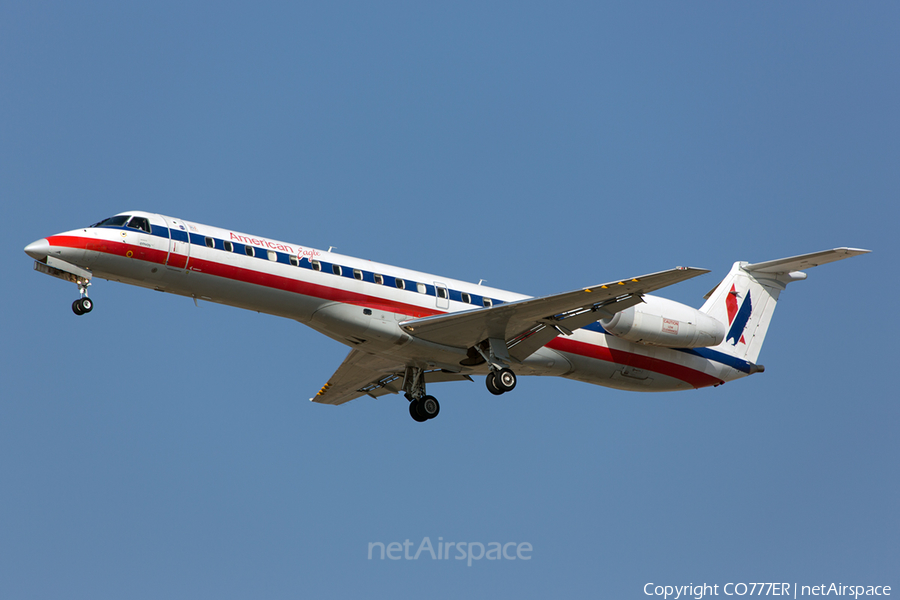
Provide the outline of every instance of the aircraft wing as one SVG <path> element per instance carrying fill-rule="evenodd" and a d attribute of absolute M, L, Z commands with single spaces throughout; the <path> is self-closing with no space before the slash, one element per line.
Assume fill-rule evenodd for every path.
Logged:
<path fill-rule="evenodd" d="M 522 360 L 560 334 L 570 335 L 572 331 L 642 302 L 641 295 L 709 272 L 705 269 L 679 267 L 669 270 L 584 288 L 564 293 L 502 304 L 493 307 L 421 318 L 400 323 L 401 328 L 412 336 L 437 343 L 462 348 L 470 348 L 487 339 L 494 338 L 506 341 L 513 359 Z"/>
<path fill-rule="evenodd" d="M 407 365 L 395 360 L 371 354 L 354 349 L 348 355 L 340 366 L 318 393 L 310 400 L 318 403 L 338 405 L 365 395 L 376 397 L 391 393 L 401 392 Z M 460 380 L 471 380 L 468 376 L 456 373 L 446 373 L 439 370 L 425 371 L 425 383 Z"/>

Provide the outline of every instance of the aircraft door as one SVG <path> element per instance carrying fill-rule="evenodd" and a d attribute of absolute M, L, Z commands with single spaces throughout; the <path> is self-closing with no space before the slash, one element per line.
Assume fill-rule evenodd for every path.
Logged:
<path fill-rule="evenodd" d="M 443 283 L 435 282 L 436 300 L 436 305 L 438 309 L 449 309 L 449 294 L 447 286 Z"/>
<path fill-rule="evenodd" d="M 183 221 L 167 218 L 166 220 L 169 231 L 169 244 L 166 265 L 169 269 L 181 271 L 186 270 L 190 259 L 190 248 L 188 227 Z"/>

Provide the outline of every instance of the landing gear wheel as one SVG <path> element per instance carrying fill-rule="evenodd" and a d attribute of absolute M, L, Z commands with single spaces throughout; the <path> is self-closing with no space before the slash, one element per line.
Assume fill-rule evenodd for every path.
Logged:
<path fill-rule="evenodd" d="M 515 387 L 517 382 L 516 376 L 512 370 L 508 368 L 501 369 L 496 375 L 495 380 L 496 386 L 504 392 L 512 391 Z"/>
<path fill-rule="evenodd" d="M 497 381 L 497 376 L 496 372 L 492 371 L 487 375 L 485 383 L 487 388 L 491 394 L 496 395 L 500 395 L 505 392 L 498 386 Z"/>
<path fill-rule="evenodd" d="M 410 415 L 415 421 L 419 422 L 423 422 L 427 420 L 427 417 L 421 417 L 419 414 L 419 400 L 412 400 L 409 405 L 409 411 Z"/>
<path fill-rule="evenodd" d="M 439 414 L 440 406 L 436 398 L 428 395 L 421 398 L 418 402 L 418 413 L 425 416 L 428 419 L 433 419 Z"/>
<path fill-rule="evenodd" d="M 77 315 L 82 315 L 87 313 L 91 311 L 93 307 L 92 302 L 89 298 L 85 297 L 77 300 L 73 302 L 72 307 L 73 312 Z"/>

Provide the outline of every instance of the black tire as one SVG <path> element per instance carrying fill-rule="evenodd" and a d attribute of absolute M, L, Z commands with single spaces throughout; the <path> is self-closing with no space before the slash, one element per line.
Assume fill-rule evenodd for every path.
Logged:
<path fill-rule="evenodd" d="M 409 404 L 409 411 L 410 415 L 415 421 L 419 422 L 423 422 L 427 420 L 427 417 L 424 418 L 420 416 L 418 411 L 419 401 L 417 400 L 412 400 Z"/>
<path fill-rule="evenodd" d="M 73 301 L 72 308 L 73 312 L 77 315 L 80 316 L 84 314 L 84 312 L 81 308 L 81 299 L 80 299 Z"/>
<path fill-rule="evenodd" d="M 508 368 L 504 368 L 497 373 L 495 381 L 497 387 L 506 392 L 512 391 L 516 386 L 517 378 L 513 371 Z"/>
<path fill-rule="evenodd" d="M 435 397 L 427 395 L 422 398 L 419 401 L 418 411 L 420 415 L 424 414 L 427 419 L 432 419 L 439 415 L 440 409 L 439 403 Z"/>
<path fill-rule="evenodd" d="M 496 373 L 492 370 L 487 376 L 485 382 L 488 390 L 491 394 L 496 395 L 500 395 L 505 392 L 497 385 L 496 378 Z"/>
<path fill-rule="evenodd" d="M 86 297 L 80 300 L 81 309 L 85 314 L 91 312 L 93 305 L 92 301 Z"/>

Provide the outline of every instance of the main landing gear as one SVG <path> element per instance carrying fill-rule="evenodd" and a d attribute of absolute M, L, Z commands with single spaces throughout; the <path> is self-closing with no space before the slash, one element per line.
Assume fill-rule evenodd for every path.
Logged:
<path fill-rule="evenodd" d="M 409 408 L 410 415 L 416 422 L 423 422 L 436 417 L 440 411 L 440 405 L 436 398 L 425 393 L 424 373 L 419 367 L 407 367 L 403 384 L 403 389 L 405 393 L 405 397 L 410 401 Z"/>
<path fill-rule="evenodd" d="M 469 349 L 468 357 L 463 364 L 470 365 L 479 364 L 478 358 L 480 354 L 480 364 L 486 363 L 491 367 L 485 382 L 489 392 L 494 395 L 499 395 L 513 390 L 517 382 L 517 378 L 514 372 L 507 366 L 511 359 L 505 341 L 499 338 L 490 338 Z"/>
<path fill-rule="evenodd" d="M 489 392 L 494 395 L 500 395 L 506 392 L 511 391 L 515 388 L 517 381 L 516 376 L 512 370 L 508 368 L 492 369 L 486 378 L 486 386 Z"/>
<path fill-rule="evenodd" d="M 411 399 L 409 407 L 410 416 L 417 422 L 422 422 L 434 418 L 439 414 L 440 406 L 436 398 L 430 395 L 426 395 L 419 399 Z"/>

